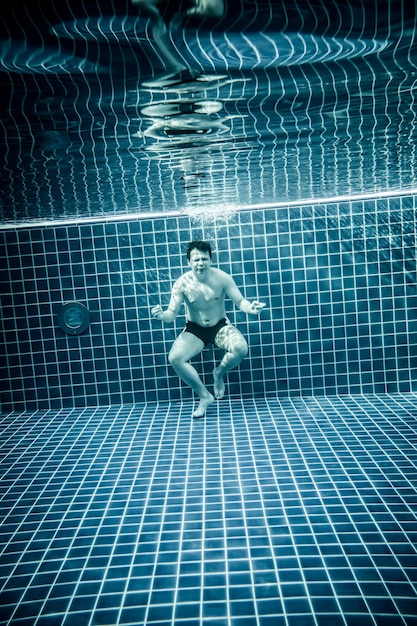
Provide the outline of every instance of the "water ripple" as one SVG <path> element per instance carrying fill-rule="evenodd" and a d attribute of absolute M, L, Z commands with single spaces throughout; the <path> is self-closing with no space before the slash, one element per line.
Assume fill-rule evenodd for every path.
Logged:
<path fill-rule="evenodd" d="M 195 59 L 205 67 L 210 67 L 215 64 L 216 68 L 243 69 L 308 64 L 354 58 L 381 52 L 391 45 L 390 40 L 364 39 L 354 39 L 320 36 L 312 34 L 294 33 L 245 33 L 230 32 L 226 33 L 200 33 L 198 39 L 188 42 L 189 49 Z"/>

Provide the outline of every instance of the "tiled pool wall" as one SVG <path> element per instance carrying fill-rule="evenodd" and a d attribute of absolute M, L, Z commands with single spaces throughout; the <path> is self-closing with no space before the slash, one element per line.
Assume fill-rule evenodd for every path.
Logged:
<path fill-rule="evenodd" d="M 184 254 L 188 241 L 199 238 L 210 240 L 215 250 L 214 263 L 231 274 L 248 299 L 258 298 L 268 304 L 261 317 L 248 317 L 228 305 L 228 316 L 248 338 L 250 350 L 244 362 L 229 375 L 228 393 L 233 396 L 285 396 L 407 392 L 417 390 L 417 322 L 415 196 L 238 212 L 228 222 L 202 223 L 186 215 L 129 220 L 3 229 L 0 233 L 2 321 L 4 332 L 2 367 L 2 411 L 23 410 L 177 400 L 191 397 L 190 390 L 179 381 L 166 359 L 170 345 L 186 320 L 181 315 L 174 325 L 164 325 L 150 318 L 150 307 L 160 302 L 166 307 L 173 281 L 188 268 Z M 90 327 L 79 336 L 68 335 L 57 325 L 57 313 L 63 303 L 75 300 L 85 304 L 91 313 Z M 194 362 L 210 386 L 213 360 L 221 355 L 209 348 Z"/>

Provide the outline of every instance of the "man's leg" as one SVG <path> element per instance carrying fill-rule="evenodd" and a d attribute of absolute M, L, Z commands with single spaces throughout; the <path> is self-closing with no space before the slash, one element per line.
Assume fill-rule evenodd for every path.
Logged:
<path fill-rule="evenodd" d="M 199 406 L 193 413 L 193 417 L 204 417 L 207 406 L 214 402 L 214 397 L 207 389 L 201 380 L 197 371 L 190 363 L 190 359 L 201 353 L 204 347 L 204 342 L 194 335 L 186 331 L 181 333 L 174 343 L 170 351 L 168 359 L 178 376 L 199 396 L 200 400 Z"/>
<path fill-rule="evenodd" d="M 239 364 L 245 357 L 248 351 L 248 346 L 246 340 L 238 329 L 231 325 L 227 325 L 220 329 L 215 338 L 215 344 L 220 348 L 226 351 L 218 367 L 214 368 L 213 372 L 214 382 L 214 390 L 216 399 L 223 398 L 225 391 L 224 377 L 228 372 Z"/>

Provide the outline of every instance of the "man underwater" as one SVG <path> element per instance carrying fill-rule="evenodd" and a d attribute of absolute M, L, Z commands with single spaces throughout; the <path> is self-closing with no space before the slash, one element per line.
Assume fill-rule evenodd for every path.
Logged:
<path fill-rule="evenodd" d="M 217 399 L 221 399 L 225 392 L 224 376 L 243 360 L 248 351 L 248 345 L 241 332 L 227 321 L 225 309 L 225 299 L 226 295 L 243 313 L 259 315 L 266 304 L 256 301 L 250 302 L 244 298 L 232 277 L 222 270 L 212 267 L 212 251 L 209 242 L 193 241 L 187 247 L 187 260 L 191 269 L 180 277 L 174 284 L 168 308 L 164 311 L 159 304 L 151 309 L 152 317 L 171 324 L 179 313 L 182 304 L 185 303 L 187 320 L 185 328 L 175 341 L 169 353 L 169 361 L 178 375 L 200 397 L 199 405 L 193 413 L 193 417 L 200 418 L 204 417 L 207 407 Z M 189 361 L 200 353 L 210 343 L 224 350 L 224 355 L 219 365 L 213 369 L 214 389 L 214 397 L 208 390 L 201 380 L 199 374 Z"/>

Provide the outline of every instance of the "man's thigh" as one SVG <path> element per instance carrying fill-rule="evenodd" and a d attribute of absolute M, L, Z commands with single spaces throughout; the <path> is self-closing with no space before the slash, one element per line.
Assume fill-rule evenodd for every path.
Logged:
<path fill-rule="evenodd" d="M 224 350 L 229 352 L 233 352 L 234 350 L 245 349 L 247 348 L 247 344 L 246 340 L 242 334 L 237 328 L 230 324 L 228 324 L 220 329 L 216 336 L 215 341 L 215 345 Z"/>
<path fill-rule="evenodd" d="M 170 359 L 178 359 L 186 361 L 191 359 L 202 351 L 204 347 L 204 342 L 196 336 L 191 333 L 184 331 L 177 337 L 170 350 Z"/>

